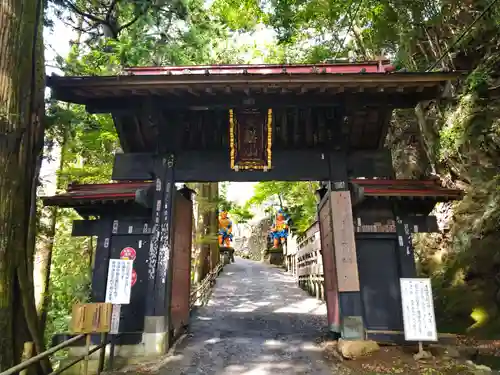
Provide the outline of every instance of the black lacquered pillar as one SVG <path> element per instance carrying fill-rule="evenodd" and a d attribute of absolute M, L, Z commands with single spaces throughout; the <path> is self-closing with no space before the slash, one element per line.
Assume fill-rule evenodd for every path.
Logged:
<path fill-rule="evenodd" d="M 171 299 L 173 247 L 172 217 L 175 188 L 174 166 L 175 160 L 173 153 L 157 159 L 155 170 L 155 184 L 152 214 L 152 223 L 153 227 L 148 259 L 148 283 L 146 299 L 146 309 L 144 331 L 145 335 L 144 340 L 146 345 L 163 346 L 165 352 L 170 345 L 171 331 Z"/>

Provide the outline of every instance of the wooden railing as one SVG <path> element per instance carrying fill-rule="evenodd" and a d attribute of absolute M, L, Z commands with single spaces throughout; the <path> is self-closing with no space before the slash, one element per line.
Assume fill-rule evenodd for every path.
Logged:
<path fill-rule="evenodd" d="M 14 375 L 37 364 L 42 360 L 49 357 L 57 352 L 70 346 L 84 339 L 87 336 L 84 334 L 80 334 L 65 341 L 15 366 L 0 373 L 0 375 Z M 223 269 L 223 265 L 221 261 L 215 269 L 210 272 L 203 280 L 190 294 L 190 310 L 196 307 L 207 303 L 213 286 L 217 277 Z M 59 374 L 64 371 L 84 360 L 88 360 L 89 356 L 95 352 L 101 349 L 97 372 L 98 375 L 103 371 L 106 359 L 105 348 L 110 342 L 109 338 L 104 335 L 101 343 L 93 348 L 88 350 L 86 354 L 84 354 L 54 371 L 49 375 L 54 375 Z M 113 356 L 112 350 L 109 357 L 108 370 L 112 369 Z"/>
<path fill-rule="evenodd" d="M 320 232 L 319 231 L 310 231 L 305 235 L 301 236 L 297 241 L 298 246 L 298 250 L 295 255 L 296 259 L 298 283 L 301 288 L 307 291 L 312 295 L 320 299 L 324 299 L 324 289 L 323 268 L 320 238 Z"/>
<path fill-rule="evenodd" d="M 204 279 L 190 292 L 190 310 L 198 306 L 202 306 L 207 303 L 210 297 L 212 289 L 216 279 L 222 270 L 223 266 L 222 260 L 216 267 L 215 269 L 208 273 Z"/>
<path fill-rule="evenodd" d="M 85 334 L 80 334 L 65 341 L 27 360 L 0 373 L 0 375 L 13 375 L 18 373 L 22 373 L 29 368 L 37 364 L 41 361 L 53 355 L 57 352 L 67 348 L 76 343 L 84 339 L 89 336 Z M 87 374 L 88 362 L 90 355 L 100 350 L 99 360 L 97 370 L 97 374 L 100 374 L 104 370 L 106 359 L 106 346 L 111 343 L 111 341 L 107 334 L 101 334 L 101 343 L 93 348 L 91 350 L 88 345 L 86 353 L 61 366 L 48 375 L 57 375 L 79 363 L 85 360 L 83 371 L 85 375 Z M 108 360 L 108 370 L 113 369 L 113 355 L 111 351 Z"/>

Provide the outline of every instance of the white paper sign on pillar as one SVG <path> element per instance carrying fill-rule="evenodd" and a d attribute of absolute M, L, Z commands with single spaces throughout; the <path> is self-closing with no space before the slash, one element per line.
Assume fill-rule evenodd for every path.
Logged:
<path fill-rule="evenodd" d="M 111 317 L 110 334 L 118 334 L 119 332 L 120 321 L 121 311 L 121 305 L 113 305 L 113 307 Z"/>
<path fill-rule="evenodd" d="M 438 341 L 434 309 L 431 282 L 429 278 L 400 278 L 403 317 L 404 325 L 405 341 Z"/>
<path fill-rule="evenodd" d="M 131 290 L 132 286 L 132 278 L 133 260 L 110 259 L 108 271 L 106 294 L 105 302 L 117 305 L 130 303 Z"/>

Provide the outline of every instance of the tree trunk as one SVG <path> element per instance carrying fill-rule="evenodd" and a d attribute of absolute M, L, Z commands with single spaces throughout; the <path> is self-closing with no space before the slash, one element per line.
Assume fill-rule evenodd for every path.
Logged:
<path fill-rule="evenodd" d="M 52 259 L 52 250 L 53 250 L 56 225 L 58 210 L 56 206 L 45 208 L 41 213 L 41 224 L 44 228 L 43 232 L 38 238 L 35 256 L 34 272 L 35 302 L 38 316 L 39 316 L 41 327 L 44 328 L 46 323 L 47 311 L 50 301 L 49 287 L 50 279 L 50 270 Z"/>
<path fill-rule="evenodd" d="M 52 261 L 52 255 L 56 231 L 56 225 L 59 212 L 58 207 L 54 206 L 39 210 L 41 233 L 37 233 L 38 237 L 35 248 L 35 254 L 33 276 L 35 299 L 35 304 L 40 323 L 41 330 L 45 333 L 45 328 L 49 304 L 50 304 L 50 272 Z M 59 173 L 63 171 L 65 163 L 68 145 L 69 131 L 66 124 L 58 124 L 63 126 L 62 133 L 62 139 L 59 140 L 60 156 L 58 171 L 59 172 L 56 176 L 56 190 L 62 189 L 62 184 Z M 75 45 L 79 48 L 82 34 L 80 30 L 75 40 Z M 81 29 L 83 22 L 83 17 L 79 17 L 78 24 L 78 28 Z M 66 104 L 66 110 L 70 110 L 70 104 Z M 78 54 L 77 52 L 72 58 L 76 59 Z"/>
<path fill-rule="evenodd" d="M 33 342 L 37 352 L 44 351 L 44 346 L 34 302 L 32 275 L 35 227 L 34 208 L 40 158 L 43 145 L 44 83 L 44 69 L 41 13 L 43 9 L 41 0 L 4 0 L 0 6 L 0 67 L 0 243 L 0 372 L 20 361 L 26 343 Z M 42 369 L 47 372 L 50 367 L 48 360 L 42 363 Z"/>
<path fill-rule="evenodd" d="M 197 212 L 195 244 L 197 256 L 196 257 L 196 262 L 194 282 L 197 283 L 201 282 L 207 273 L 209 265 L 210 246 L 207 242 L 207 232 L 206 228 L 208 224 L 208 217 L 207 213 L 209 210 L 209 183 L 201 183 L 196 186 L 197 195 L 196 198 L 198 206 Z"/>
<path fill-rule="evenodd" d="M 50 295 L 49 291 L 50 285 L 50 272 L 52 261 L 52 255 L 56 231 L 56 224 L 59 211 L 57 206 L 44 208 L 40 212 L 40 224 L 41 231 L 38 235 L 38 239 L 35 249 L 35 258 L 33 275 L 35 291 L 35 302 L 38 316 L 39 316 L 41 328 L 44 332 L 50 299 Z M 67 150 L 68 132 L 64 129 L 60 147 L 60 158 L 58 170 L 62 171 L 65 161 L 65 157 Z M 58 174 L 56 178 L 56 189 L 61 189 L 61 182 Z"/>
<path fill-rule="evenodd" d="M 214 270 L 218 264 L 220 259 L 219 252 L 219 247 L 217 239 L 216 241 L 218 229 L 218 214 L 216 204 L 212 204 L 209 214 L 209 235 L 212 240 L 210 243 L 210 269 Z M 213 202 L 217 202 L 219 193 L 218 192 L 218 183 L 210 183 L 210 200 Z"/>

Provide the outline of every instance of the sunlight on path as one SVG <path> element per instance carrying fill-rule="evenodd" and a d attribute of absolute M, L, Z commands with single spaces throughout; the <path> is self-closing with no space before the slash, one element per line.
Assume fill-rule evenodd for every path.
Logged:
<path fill-rule="evenodd" d="M 314 345 L 314 340 L 320 336 L 326 326 L 326 307 L 322 302 L 310 297 L 296 285 L 294 279 L 276 268 L 240 258 L 236 258 L 236 263 L 226 266 L 218 279 L 210 302 L 193 316 L 190 331 L 190 336 L 177 350 L 174 356 L 160 370 L 160 375 L 262 375 L 279 374 L 294 375 L 303 374 L 332 375 L 332 370 L 323 362 L 320 349 Z"/>

